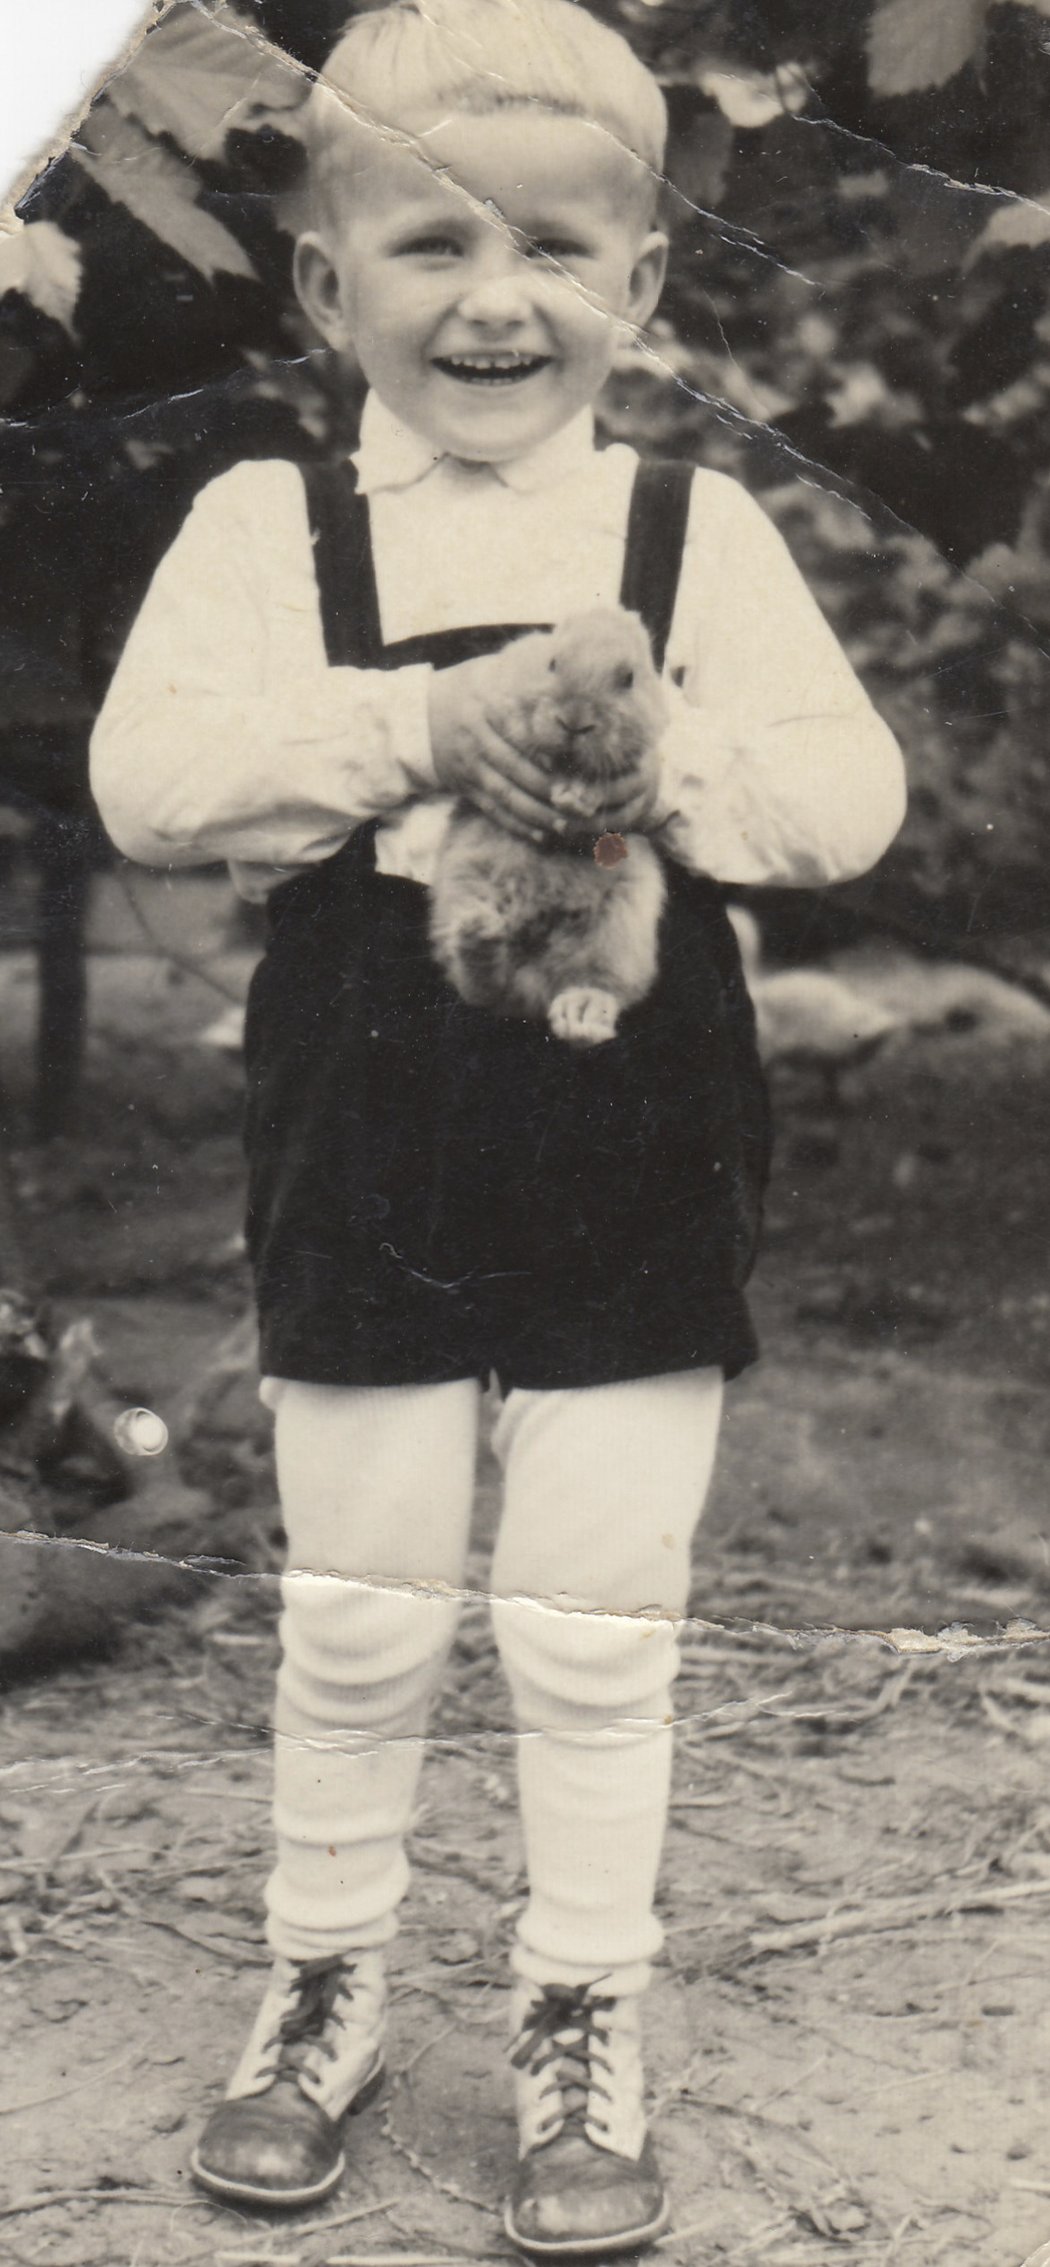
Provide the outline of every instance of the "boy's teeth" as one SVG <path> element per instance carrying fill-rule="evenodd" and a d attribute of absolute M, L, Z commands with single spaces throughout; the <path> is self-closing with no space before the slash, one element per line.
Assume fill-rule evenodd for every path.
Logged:
<path fill-rule="evenodd" d="M 480 356 L 452 355 L 443 358 L 449 368 L 469 374 L 484 376 L 514 375 L 529 371 L 539 365 L 540 357 L 509 354 Z"/>

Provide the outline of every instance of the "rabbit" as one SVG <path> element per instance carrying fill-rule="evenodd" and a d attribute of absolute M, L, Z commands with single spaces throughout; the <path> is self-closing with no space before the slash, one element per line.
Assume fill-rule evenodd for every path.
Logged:
<path fill-rule="evenodd" d="M 644 835 L 532 846 L 461 803 L 453 809 L 432 885 L 430 936 L 437 963 L 468 1005 L 546 1020 L 555 1037 L 582 1048 L 612 1040 L 622 1011 L 644 999 L 656 978 L 665 882 L 660 857 Z M 503 650 L 503 700 L 498 691 L 494 710 L 514 740 L 550 771 L 554 806 L 578 818 L 598 817 L 610 788 L 656 746 L 667 717 L 666 698 L 640 618 L 617 607 L 570 616 L 552 631 L 528 633 Z"/>

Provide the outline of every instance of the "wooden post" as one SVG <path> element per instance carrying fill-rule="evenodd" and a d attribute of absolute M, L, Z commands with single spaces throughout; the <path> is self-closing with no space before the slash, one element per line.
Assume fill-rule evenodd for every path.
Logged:
<path fill-rule="evenodd" d="M 76 1130 L 84 1055 L 87 989 L 84 933 L 92 860 L 91 832 L 83 820 L 50 815 L 41 821 L 33 838 L 33 854 L 39 870 L 38 911 L 38 960 L 39 992 L 34 1129 L 41 1141 Z"/>

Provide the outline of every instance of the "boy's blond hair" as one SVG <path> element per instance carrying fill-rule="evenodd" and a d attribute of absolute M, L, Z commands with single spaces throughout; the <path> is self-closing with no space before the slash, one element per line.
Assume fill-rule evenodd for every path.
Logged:
<path fill-rule="evenodd" d="M 542 110 L 595 123 L 611 134 L 638 170 L 639 190 L 655 205 L 662 177 L 667 137 L 667 113 L 660 87 L 623 38 L 595 18 L 580 0 L 391 0 L 391 4 L 357 16 L 333 49 L 305 111 L 305 136 L 313 188 L 323 201 L 331 176 L 346 167 L 351 124 L 411 136 L 421 123 L 449 113 L 491 114 L 502 109 Z"/>

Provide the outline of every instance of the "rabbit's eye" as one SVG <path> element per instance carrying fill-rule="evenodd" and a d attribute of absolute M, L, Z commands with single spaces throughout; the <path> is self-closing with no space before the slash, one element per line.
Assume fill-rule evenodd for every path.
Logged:
<path fill-rule="evenodd" d="M 615 682 L 618 689 L 626 690 L 633 687 L 635 680 L 635 673 L 633 667 L 625 666 L 618 670 Z"/>

